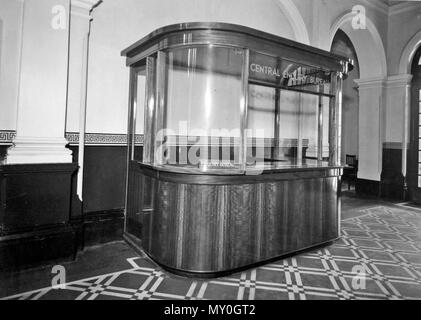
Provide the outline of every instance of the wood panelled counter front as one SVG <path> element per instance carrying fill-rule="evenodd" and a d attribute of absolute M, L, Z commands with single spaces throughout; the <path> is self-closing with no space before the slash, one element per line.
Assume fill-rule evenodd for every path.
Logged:
<path fill-rule="evenodd" d="M 163 267 L 173 272 L 188 275 L 210 277 L 232 272 L 274 259 L 285 255 L 332 241 L 339 237 L 339 191 L 341 168 L 318 168 L 314 170 L 291 169 L 257 176 L 240 175 L 236 176 L 188 175 L 178 173 L 162 172 L 139 163 L 131 162 L 130 199 L 137 199 L 131 203 L 130 211 L 139 213 L 142 219 L 128 223 L 128 233 L 137 237 L 128 237 L 131 242 L 140 245 L 135 238 L 141 239 L 141 246 L 146 253 Z"/>

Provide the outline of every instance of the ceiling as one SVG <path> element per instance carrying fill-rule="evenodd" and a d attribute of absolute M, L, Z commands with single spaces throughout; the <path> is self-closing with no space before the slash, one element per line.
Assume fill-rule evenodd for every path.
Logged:
<path fill-rule="evenodd" d="M 407 0 L 381 0 L 381 1 L 390 6 L 393 6 L 398 5 L 402 3 L 414 2 L 416 0 L 405 1 Z"/>

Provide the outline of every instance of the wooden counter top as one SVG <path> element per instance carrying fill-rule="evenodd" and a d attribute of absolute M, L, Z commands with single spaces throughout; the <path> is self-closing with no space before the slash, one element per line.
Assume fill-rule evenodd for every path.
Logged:
<path fill-rule="evenodd" d="M 258 183 L 285 180 L 311 179 L 318 178 L 337 177 L 342 175 L 343 166 L 329 166 L 327 165 L 318 167 L 304 166 L 299 167 L 271 168 L 268 166 L 263 171 L 255 169 L 249 170 L 245 173 L 238 170 L 236 172 L 232 170 L 225 170 L 226 172 L 222 169 L 217 172 L 202 172 L 198 169 L 191 169 L 183 167 L 169 166 L 155 167 L 138 162 L 131 161 L 131 170 L 135 170 L 155 179 L 182 184 L 226 185 L 237 184 L 243 184 Z"/>

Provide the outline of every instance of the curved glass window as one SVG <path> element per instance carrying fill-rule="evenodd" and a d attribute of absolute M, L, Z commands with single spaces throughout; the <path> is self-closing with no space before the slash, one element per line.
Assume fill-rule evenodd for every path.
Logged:
<path fill-rule="evenodd" d="M 203 46 L 195 48 L 184 48 L 163 52 L 159 63 L 161 67 L 161 84 L 161 112 L 158 111 L 155 151 L 155 165 L 162 165 L 192 168 L 198 168 L 202 171 L 217 169 L 240 169 L 241 129 L 242 110 L 244 102 L 243 98 L 243 70 L 245 51 L 226 47 Z"/>
<path fill-rule="evenodd" d="M 142 66 L 135 69 L 133 90 L 134 100 L 133 125 L 131 142 L 133 146 L 131 159 L 157 167 L 172 168 L 182 172 L 244 173 L 257 174 L 266 169 L 281 169 L 291 167 L 327 166 L 330 160 L 330 143 L 336 138 L 330 134 L 331 118 L 337 116 L 331 112 L 335 107 L 337 74 L 319 68 L 234 47 L 203 45 L 204 46 L 178 48 L 160 51 L 148 57 Z M 144 145 L 142 158 L 135 139 L 144 130 Z M 145 93 L 145 97 L 138 96 Z"/>

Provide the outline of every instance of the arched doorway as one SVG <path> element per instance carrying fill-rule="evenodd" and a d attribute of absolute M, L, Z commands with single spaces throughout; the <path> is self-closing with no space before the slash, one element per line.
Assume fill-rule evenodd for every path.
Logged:
<path fill-rule="evenodd" d="M 360 77 L 354 81 L 357 85 L 358 89 L 358 127 L 354 129 L 358 131 L 358 170 L 356 186 L 357 192 L 367 194 L 378 196 L 380 192 L 380 185 L 382 169 L 384 130 L 383 118 L 385 117 L 383 105 L 385 102 L 385 79 L 387 76 L 387 60 L 382 38 L 374 22 L 367 16 L 366 29 L 362 30 L 355 30 L 352 26 L 352 22 L 355 15 L 351 12 L 340 14 L 337 20 L 331 25 L 330 32 L 329 43 L 326 47 L 331 50 L 333 41 L 339 29 L 347 35 L 354 48 L 359 66 Z M 321 45 L 326 46 L 325 41 Z"/>
<path fill-rule="evenodd" d="M 344 80 L 343 87 L 343 98 L 342 121 L 342 146 L 341 159 L 342 163 L 346 163 L 347 154 L 358 159 L 358 146 L 359 134 L 358 130 L 359 126 L 359 104 L 358 89 L 355 80 L 360 78 L 360 70 L 357 55 L 354 47 L 351 41 L 344 31 L 338 29 L 332 42 L 331 52 L 340 55 L 350 58 L 354 60 L 354 69 L 349 73 L 348 78 Z M 355 186 L 355 183 L 351 188 L 352 190 Z M 349 187 L 346 184 L 345 187 Z"/>
<path fill-rule="evenodd" d="M 414 56 L 413 61 L 412 59 L 411 73 L 413 77 L 411 85 L 411 103 L 410 126 L 410 142 L 408 162 L 408 179 L 409 195 L 412 200 L 418 203 L 421 203 L 421 146 L 420 142 L 421 136 L 421 61 L 421 47 L 419 47 Z"/>

